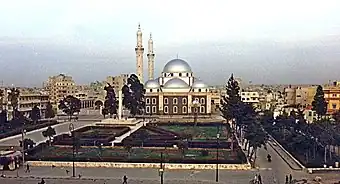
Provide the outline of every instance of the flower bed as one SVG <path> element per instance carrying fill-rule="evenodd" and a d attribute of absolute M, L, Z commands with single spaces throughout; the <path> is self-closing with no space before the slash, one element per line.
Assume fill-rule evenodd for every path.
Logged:
<path fill-rule="evenodd" d="M 148 162 L 155 163 L 161 161 L 161 153 L 163 153 L 163 161 L 171 163 L 217 163 L 217 150 L 201 149 L 190 149 L 184 152 L 178 149 L 174 149 L 136 148 L 132 148 L 128 153 L 128 150 L 122 147 L 108 148 L 96 148 L 92 147 L 90 148 L 83 148 L 79 149 L 76 158 L 77 161 L 101 161 L 124 162 Z M 72 147 L 49 147 L 41 152 L 31 156 L 27 156 L 29 160 L 39 160 L 62 161 L 68 161 L 72 159 Z M 230 150 L 221 149 L 218 153 L 218 163 L 245 163 L 246 161 L 242 152 L 243 151 L 237 150 L 235 153 Z"/>

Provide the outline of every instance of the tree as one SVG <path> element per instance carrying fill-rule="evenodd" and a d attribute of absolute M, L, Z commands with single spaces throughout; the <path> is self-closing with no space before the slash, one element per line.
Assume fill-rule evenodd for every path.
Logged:
<path fill-rule="evenodd" d="M 319 120 L 322 116 L 326 115 L 327 111 L 327 103 L 324 97 L 324 94 L 322 86 L 319 85 L 317 88 L 316 93 L 314 97 L 314 101 L 312 102 L 312 106 L 313 106 L 312 110 L 316 111 Z"/>
<path fill-rule="evenodd" d="M 46 106 L 45 117 L 46 118 L 54 118 L 55 116 L 55 115 L 52 104 L 49 102 L 48 102 Z"/>
<path fill-rule="evenodd" d="M 39 119 L 41 119 L 40 109 L 36 106 L 38 105 L 35 105 L 32 109 L 30 113 L 30 117 L 33 121 L 35 125 Z"/>
<path fill-rule="evenodd" d="M 127 84 L 124 85 L 122 89 L 123 97 L 123 106 L 130 110 L 130 113 L 134 116 L 143 114 L 145 107 L 145 101 L 144 96 L 145 98 L 145 92 L 144 85 L 140 82 L 138 78 L 135 74 L 131 74 L 127 81 Z"/>
<path fill-rule="evenodd" d="M 24 144 L 24 149 L 26 150 L 30 148 L 34 148 L 33 147 L 36 143 L 31 139 L 26 138 L 26 139 L 23 140 Z M 19 142 L 21 148 L 23 145 L 21 139 Z"/>
<path fill-rule="evenodd" d="M 4 90 L 0 89 L 0 111 L 4 110 L 3 109 L 3 102 L 4 94 Z"/>
<path fill-rule="evenodd" d="M 106 91 L 106 95 L 104 104 L 104 108 L 106 111 L 110 116 L 110 118 L 111 118 L 113 114 L 117 114 L 117 104 L 116 95 L 113 87 L 108 83 L 108 86 L 105 86 L 104 90 Z"/>
<path fill-rule="evenodd" d="M 81 101 L 77 98 L 73 96 L 69 95 L 59 102 L 59 104 L 58 108 L 60 109 L 69 116 L 70 121 L 72 116 L 75 113 L 80 112 L 81 106 Z"/>
<path fill-rule="evenodd" d="M 226 95 L 221 97 L 221 105 L 220 110 L 222 114 L 222 115 L 227 121 L 232 120 L 236 120 L 236 124 L 240 123 L 239 122 L 239 115 L 241 100 L 239 92 L 240 89 L 237 81 L 234 79 L 233 74 L 232 74 L 227 83 L 226 88 Z M 232 122 L 233 128 L 235 128 L 234 126 L 234 122 Z"/>
<path fill-rule="evenodd" d="M 46 129 L 46 130 L 42 132 L 42 134 L 44 137 L 48 137 L 49 141 L 50 146 L 51 144 L 51 139 L 55 134 L 56 136 L 56 132 L 55 129 L 50 126 Z"/>
<path fill-rule="evenodd" d="M 20 92 L 17 88 L 12 88 L 9 93 L 8 96 L 8 101 L 11 102 L 11 106 L 13 110 L 12 113 L 13 119 L 18 119 L 20 116 L 20 114 L 18 110 L 18 103 Z"/>

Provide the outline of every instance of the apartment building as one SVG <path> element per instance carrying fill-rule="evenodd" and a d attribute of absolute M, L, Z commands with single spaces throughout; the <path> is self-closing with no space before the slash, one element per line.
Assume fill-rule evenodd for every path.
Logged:
<path fill-rule="evenodd" d="M 129 74 L 121 74 L 117 76 L 108 76 L 107 75 L 106 80 L 105 82 L 110 84 L 110 85 L 114 87 L 116 93 L 118 93 L 119 89 L 120 91 L 122 87 L 127 83 L 127 79 L 129 78 Z"/>
<path fill-rule="evenodd" d="M 76 88 L 74 80 L 73 81 L 72 76 L 68 76 L 64 74 L 60 74 L 56 76 L 50 76 L 47 81 L 44 85 L 44 88 L 48 91 L 50 100 L 52 104 L 56 106 L 60 100 L 69 95 L 74 95 L 76 91 Z"/>
<path fill-rule="evenodd" d="M 260 101 L 259 100 L 259 96 L 260 98 L 259 92 L 251 91 L 242 91 L 241 94 L 241 101 L 247 103 L 254 104 L 252 105 L 257 106 Z"/>
<path fill-rule="evenodd" d="M 298 105 L 305 108 L 306 107 L 312 105 L 316 91 L 317 87 L 318 86 L 312 85 L 308 86 L 289 86 L 285 88 L 284 89 L 284 101 L 286 105 Z"/>
<path fill-rule="evenodd" d="M 340 82 L 338 81 L 337 81 L 332 84 L 334 85 L 327 85 L 323 88 L 324 94 L 325 99 L 327 103 L 327 114 L 332 114 L 335 112 L 340 110 Z"/>

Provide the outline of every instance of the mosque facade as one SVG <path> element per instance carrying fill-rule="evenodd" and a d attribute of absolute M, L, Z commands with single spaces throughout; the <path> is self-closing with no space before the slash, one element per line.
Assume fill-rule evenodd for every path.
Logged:
<path fill-rule="evenodd" d="M 143 84 L 146 91 L 145 98 L 146 105 L 145 112 L 146 115 L 182 115 L 182 116 L 195 114 L 200 115 L 211 115 L 211 100 L 212 94 L 209 89 L 209 86 L 195 76 L 188 62 L 178 58 L 168 61 L 165 65 L 160 76 L 154 79 L 154 62 L 155 54 L 153 48 L 153 42 L 151 34 L 148 43 L 148 80 Z M 143 57 L 144 49 L 142 45 L 142 32 L 139 24 L 137 34 L 137 45 L 135 49 L 136 53 L 137 75 L 143 82 Z"/>

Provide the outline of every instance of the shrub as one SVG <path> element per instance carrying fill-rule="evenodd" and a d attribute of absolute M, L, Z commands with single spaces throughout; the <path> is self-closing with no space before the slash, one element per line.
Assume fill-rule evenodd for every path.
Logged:
<path fill-rule="evenodd" d="M 209 155 L 209 151 L 207 150 L 201 150 L 201 155 L 204 156 L 208 156 Z"/>

